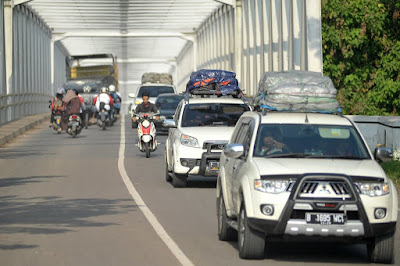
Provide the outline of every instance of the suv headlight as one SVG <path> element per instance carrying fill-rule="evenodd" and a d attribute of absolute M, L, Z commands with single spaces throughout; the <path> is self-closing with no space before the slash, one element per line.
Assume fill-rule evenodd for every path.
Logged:
<path fill-rule="evenodd" d="M 386 195 L 390 193 L 388 183 L 355 183 L 360 193 L 361 194 L 368 195 L 372 197 Z"/>
<path fill-rule="evenodd" d="M 196 138 L 186 135 L 182 134 L 180 138 L 180 141 L 182 145 L 192 147 L 199 147 L 198 140 Z"/>
<path fill-rule="evenodd" d="M 292 181 L 285 179 L 287 180 L 265 180 L 258 179 L 254 180 L 254 189 L 263 192 L 276 194 L 288 191 L 290 191 L 289 187 L 291 187 L 290 185 Z"/>

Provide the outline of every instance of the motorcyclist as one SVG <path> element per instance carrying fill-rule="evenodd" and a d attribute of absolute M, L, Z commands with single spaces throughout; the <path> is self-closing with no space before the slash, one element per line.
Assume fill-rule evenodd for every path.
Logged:
<path fill-rule="evenodd" d="M 66 111 L 64 114 L 63 113 L 61 126 L 62 130 L 66 130 L 68 127 L 68 119 L 70 115 L 75 114 L 80 114 L 81 102 L 78 96 L 76 96 L 74 92 L 70 89 L 63 98 L 64 105 L 66 106 Z"/>
<path fill-rule="evenodd" d="M 114 100 L 114 104 L 115 112 L 118 118 L 119 118 L 120 109 L 121 105 L 121 101 L 122 101 L 120 94 L 117 92 L 116 91 L 116 87 L 114 85 L 110 85 L 109 88 L 109 93 L 110 95 L 113 99 Z"/>
<path fill-rule="evenodd" d="M 74 92 L 76 96 L 78 96 L 79 99 L 81 103 L 80 111 L 80 115 L 81 121 L 85 121 L 84 118 L 84 112 L 86 108 L 83 97 L 79 94 L 77 89 L 73 89 Z"/>
<path fill-rule="evenodd" d="M 109 113 L 110 116 L 110 110 L 111 108 L 114 104 L 114 102 L 111 96 L 107 93 L 107 89 L 106 87 L 102 87 L 101 89 L 101 93 L 96 97 L 94 98 L 93 103 L 96 107 L 97 112 L 100 112 L 100 103 L 104 103 L 105 104 L 105 108 Z M 110 119 L 112 118 L 110 117 L 109 117 Z"/>
<path fill-rule="evenodd" d="M 55 110 L 59 110 L 64 111 L 64 106 L 62 100 L 65 92 L 64 88 L 61 87 L 57 89 L 56 96 L 53 98 L 52 98 L 50 106 L 51 110 L 50 124 L 49 127 L 52 127 L 54 120 L 54 112 Z"/>
<path fill-rule="evenodd" d="M 144 92 L 142 95 L 142 103 L 139 104 L 135 109 L 135 114 L 144 113 L 148 113 L 150 112 L 157 113 L 158 111 L 157 107 L 149 101 L 150 96 L 148 92 Z M 132 118 L 133 122 L 137 122 L 137 119 L 135 115 Z"/>

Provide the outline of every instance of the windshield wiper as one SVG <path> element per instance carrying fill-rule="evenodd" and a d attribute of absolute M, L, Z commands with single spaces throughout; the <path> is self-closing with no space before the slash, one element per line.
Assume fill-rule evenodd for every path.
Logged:
<path fill-rule="evenodd" d="M 301 153 L 291 153 L 287 154 L 275 154 L 274 156 L 274 154 L 266 156 L 268 158 L 306 158 L 307 156 L 305 154 Z"/>
<path fill-rule="evenodd" d="M 351 155 L 310 155 L 305 158 L 320 158 L 341 159 L 348 159 L 363 160 L 368 158 L 362 157 Z"/>

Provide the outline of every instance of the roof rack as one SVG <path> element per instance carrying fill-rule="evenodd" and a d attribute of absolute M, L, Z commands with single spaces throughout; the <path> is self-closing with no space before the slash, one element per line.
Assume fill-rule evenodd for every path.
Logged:
<path fill-rule="evenodd" d="M 283 112 L 302 113 L 313 113 L 330 114 L 342 116 L 342 106 L 340 106 L 335 110 L 319 110 L 307 109 L 303 108 L 297 109 L 289 108 L 291 109 L 278 109 L 275 107 L 267 105 L 260 105 L 255 107 L 255 111 L 262 112 L 262 115 L 266 115 L 269 112 Z"/>

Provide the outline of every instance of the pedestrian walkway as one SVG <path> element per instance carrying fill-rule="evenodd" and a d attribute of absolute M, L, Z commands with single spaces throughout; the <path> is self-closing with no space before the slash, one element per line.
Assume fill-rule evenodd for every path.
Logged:
<path fill-rule="evenodd" d="M 50 117 L 50 112 L 39 114 L 34 115 L 26 116 L 22 118 L 0 126 L 0 146 L 4 145 L 5 143 L 9 142 L 26 131 L 43 122 L 44 121 L 49 121 Z"/>

